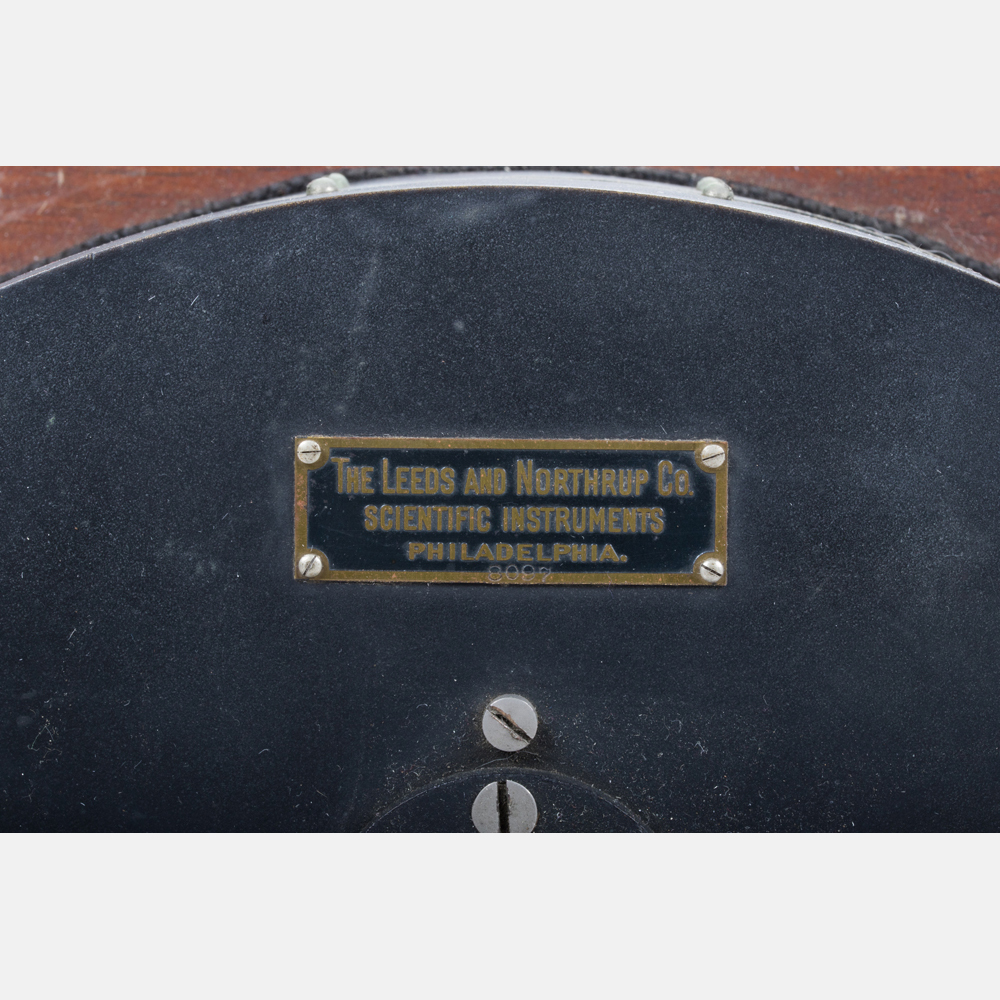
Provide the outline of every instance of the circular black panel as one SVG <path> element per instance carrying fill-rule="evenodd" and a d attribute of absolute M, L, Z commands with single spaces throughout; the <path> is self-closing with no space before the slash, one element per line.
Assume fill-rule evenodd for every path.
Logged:
<path fill-rule="evenodd" d="M 999 286 L 961 269 L 889 242 L 778 210 L 720 202 L 657 185 L 523 176 L 360 188 L 328 198 L 295 198 L 168 228 L 31 274 L 0 288 L 3 583 L 0 821 L 5 829 L 207 829 L 356 830 L 452 774 L 508 766 L 483 739 L 478 720 L 491 697 L 513 690 L 536 704 L 543 729 L 517 767 L 567 775 L 623 802 L 653 830 L 997 829 L 1000 825 L 997 515 Z M 305 583 L 292 579 L 293 437 L 297 434 L 718 439 L 730 442 L 728 584 L 725 588 L 543 588 Z"/>
<path fill-rule="evenodd" d="M 644 832 L 647 828 L 618 803 L 581 782 L 536 769 L 502 767 L 489 770 L 488 774 L 478 771 L 455 775 L 418 792 L 393 806 L 367 828 L 368 832 L 475 832 L 470 810 L 478 793 L 491 782 L 501 778 L 519 782 L 531 792 L 538 809 L 538 821 L 534 832 Z"/>

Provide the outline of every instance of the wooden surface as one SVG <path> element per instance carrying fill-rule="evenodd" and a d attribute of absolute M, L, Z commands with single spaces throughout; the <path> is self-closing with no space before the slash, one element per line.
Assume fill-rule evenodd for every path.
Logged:
<path fill-rule="evenodd" d="M 278 167 L 68 167 L 0 168 L 0 275 L 11 273 L 97 236 L 177 214 L 297 176 L 336 168 L 317 166 Z M 765 187 L 836 206 L 891 222 L 993 266 L 1000 266 L 1000 167 L 777 167 L 690 166 L 675 168 Z"/>
<path fill-rule="evenodd" d="M 889 222 L 941 243 L 961 253 L 1000 268 L 1000 167 L 752 167 L 702 166 L 685 168 L 698 173 L 707 173 L 765 187 L 836 206 Z"/>
<path fill-rule="evenodd" d="M 323 167 L 34 167 L 0 168 L 0 275 L 10 273 L 95 237 L 130 226 L 166 218 L 290 178 L 327 169 Z"/>

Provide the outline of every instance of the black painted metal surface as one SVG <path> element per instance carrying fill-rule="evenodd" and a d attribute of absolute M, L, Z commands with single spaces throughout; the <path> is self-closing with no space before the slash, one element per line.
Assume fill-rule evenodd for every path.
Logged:
<path fill-rule="evenodd" d="M 0 826 L 16 829 L 200 829 L 359 830 L 380 822 L 447 777 L 481 770 L 483 785 L 513 766 L 596 788 L 655 830 L 997 829 L 1000 825 L 1000 714 L 997 489 L 1000 287 L 966 271 L 856 233 L 680 195 L 482 183 L 478 186 L 385 190 L 271 204 L 148 235 L 25 277 L 0 289 L 3 520 L 0 755 Z M 292 437 L 298 434 L 719 439 L 730 442 L 728 586 L 724 588 L 496 588 L 295 582 L 292 573 Z M 485 703 L 508 690 L 528 696 L 540 711 L 540 736 L 512 762 L 487 745 L 478 726 Z M 460 801 L 449 829 L 469 828 Z"/>
<path fill-rule="evenodd" d="M 475 832 L 470 807 L 483 786 L 502 777 L 528 784 L 538 809 L 538 821 L 534 832 L 648 832 L 648 828 L 619 802 L 582 782 L 549 772 L 508 766 L 495 768 L 487 777 L 479 770 L 451 776 L 419 791 L 393 806 L 367 828 L 367 832 Z"/>

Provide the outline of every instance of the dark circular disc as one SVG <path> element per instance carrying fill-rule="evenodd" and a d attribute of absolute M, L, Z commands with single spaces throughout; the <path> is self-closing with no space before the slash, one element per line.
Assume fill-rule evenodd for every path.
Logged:
<path fill-rule="evenodd" d="M 652 830 L 997 830 L 1000 826 L 998 487 L 1000 286 L 976 273 L 877 234 L 738 198 L 730 202 L 662 184 L 575 175 L 516 173 L 410 178 L 364 183 L 332 195 L 290 197 L 169 226 L 66 259 L 0 286 L 0 494 L 4 519 L 0 824 L 7 830 L 363 830 L 414 793 L 497 760 L 479 728 L 484 707 L 497 695 L 517 692 L 538 708 L 539 734 L 516 766 L 581 782 L 616 800 Z M 729 448 L 728 577 L 726 587 L 483 587 L 301 582 L 293 574 L 293 438 L 305 435 L 726 440 Z"/>
<path fill-rule="evenodd" d="M 580 781 L 549 772 L 519 767 L 480 770 L 452 776 L 410 795 L 374 820 L 366 832 L 473 832 L 475 828 L 471 815 L 472 804 L 482 789 L 499 778 L 519 782 L 530 792 L 537 806 L 538 820 L 533 832 L 643 832 L 647 830 L 643 823 L 619 802 Z"/>

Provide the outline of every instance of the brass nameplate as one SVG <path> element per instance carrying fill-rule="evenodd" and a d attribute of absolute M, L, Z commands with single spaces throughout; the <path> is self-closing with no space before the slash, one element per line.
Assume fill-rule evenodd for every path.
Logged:
<path fill-rule="evenodd" d="M 295 576 L 304 580 L 510 584 L 724 585 L 726 581 L 727 477 L 729 454 L 726 441 L 448 439 L 332 437 L 316 436 L 295 438 Z"/>

